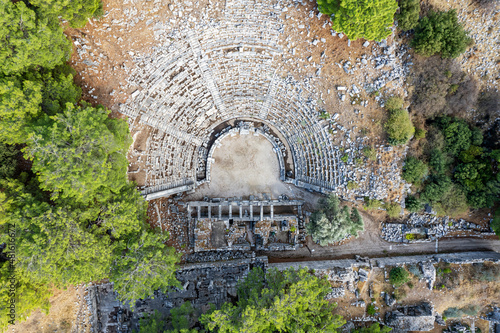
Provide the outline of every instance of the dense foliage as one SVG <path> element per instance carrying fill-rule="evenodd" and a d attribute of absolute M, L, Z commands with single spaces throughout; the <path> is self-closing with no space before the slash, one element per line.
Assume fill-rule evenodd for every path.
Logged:
<path fill-rule="evenodd" d="M 397 97 L 391 97 L 386 101 L 385 106 L 388 112 L 388 119 L 384 125 L 387 135 L 387 139 L 390 145 L 399 145 L 406 144 L 414 134 L 415 129 L 410 119 L 408 111 L 403 108 L 403 102 L 401 98 Z"/>
<path fill-rule="evenodd" d="M 44 70 L 27 72 L 21 75 L 0 76 L 0 140 L 9 143 L 26 143 L 31 126 L 37 118 L 43 116 L 44 114 L 53 115 L 65 109 L 67 103 L 75 104 L 78 100 L 80 96 L 80 89 L 73 84 L 73 76 L 69 67 L 65 66 L 58 66 L 51 70 Z"/>
<path fill-rule="evenodd" d="M 379 41 L 388 37 L 391 33 L 391 27 L 393 24 L 393 18 L 398 6 L 396 0 L 317 0 L 319 11 L 324 14 L 332 15 L 332 28 L 336 31 L 345 33 L 349 39 L 354 40 L 361 38 Z"/>
<path fill-rule="evenodd" d="M 481 131 L 477 128 L 471 126 L 461 119 L 449 117 L 441 117 L 434 120 L 430 132 L 429 148 L 421 160 L 412 159 L 410 170 L 416 169 L 422 172 L 429 168 L 430 174 L 421 185 L 421 176 L 414 176 L 415 172 L 408 173 L 408 165 L 403 171 L 403 177 L 408 181 L 420 186 L 417 196 L 407 200 L 407 207 L 413 211 L 421 209 L 424 203 L 429 203 L 441 215 L 457 215 L 463 213 L 469 208 L 477 208 L 492 207 L 500 194 L 500 174 L 498 170 L 500 159 L 500 152 L 496 150 L 490 150 L 483 146 L 483 139 Z"/>
<path fill-rule="evenodd" d="M 109 118 L 109 111 L 101 106 L 93 107 L 80 100 L 80 89 L 73 83 L 73 72 L 65 62 L 70 57 L 71 45 L 60 27 L 59 17 L 69 21 L 74 26 L 81 26 L 98 9 L 100 2 L 96 0 L 46 0 L 18 1 L 0 0 L 0 242 L 16 249 L 12 262 L 16 269 L 16 318 L 9 318 L 7 308 L 11 298 L 8 294 L 10 258 L 6 248 L 0 254 L 0 294 L 3 301 L 0 307 L 0 331 L 15 320 L 23 320 L 36 308 L 47 310 L 52 289 L 108 278 L 113 282 L 120 299 L 131 302 L 132 308 L 136 300 L 178 283 L 175 278 L 175 263 L 180 257 L 164 244 L 170 235 L 151 229 L 146 219 L 146 203 L 133 183 L 128 182 L 126 156 L 131 140 L 126 121 Z M 15 232 L 15 238 L 8 237 Z"/>
<path fill-rule="evenodd" d="M 421 19 L 415 29 L 415 33 L 412 44 L 417 53 L 427 56 L 438 54 L 445 58 L 455 58 L 464 52 L 471 41 L 463 27 L 458 21 L 456 10 L 451 10 L 447 12 L 431 12 L 428 16 Z"/>
<path fill-rule="evenodd" d="M 190 302 L 185 302 L 180 307 L 170 309 L 170 315 L 166 319 L 157 311 L 150 315 L 147 315 L 139 321 L 139 333 L 195 333 L 200 331 L 194 329 L 190 329 L 191 323 L 192 321 L 196 321 L 195 316 L 195 311 Z"/>
<path fill-rule="evenodd" d="M 423 162 L 414 157 L 411 156 L 406 158 L 405 163 L 403 168 L 402 177 L 405 180 L 410 183 L 420 183 L 424 177 L 428 174 L 428 169 L 427 164 Z"/>
<path fill-rule="evenodd" d="M 70 22 L 72 27 L 80 27 L 84 26 L 88 18 L 94 15 L 94 13 L 100 8 L 100 0 L 29 0 L 31 4 L 39 8 L 39 11 L 45 15 L 51 15 L 60 16 L 64 19 Z"/>
<path fill-rule="evenodd" d="M 15 146 L 5 144 L 0 142 L 0 179 L 11 178 L 15 176 L 17 167 L 18 161 L 17 161 L 19 153 Z"/>
<path fill-rule="evenodd" d="M 323 246 L 325 246 L 331 243 L 340 241 L 350 235 L 357 237 L 359 231 L 365 230 L 363 220 L 359 212 L 355 207 L 351 211 L 348 206 L 340 207 L 340 200 L 332 193 L 329 197 L 321 199 L 318 204 L 319 205 L 318 210 L 311 215 L 307 228 L 308 233 L 312 236 L 313 240 Z"/>
<path fill-rule="evenodd" d="M 407 270 L 403 267 L 395 267 L 393 268 L 392 268 L 389 274 L 389 280 L 391 284 L 397 287 L 398 287 L 409 281 L 409 274 Z"/>
<path fill-rule="evenodd" d="M 421 10 L 420 4 L 420 0 L 399 0 L 399 6 L 400 10 L 398 14 L 395 15 L 396 20 L 397 18 L 399 28 L 404 31 L 410 30 L 417 26 L 419 18 L 420 8 Z"/>
<path fill-rule="evenodd" d="M 382 325 L 382 326 L 378 323 L 374 323 L 368 327 L 365 327 L 355 330 L 354 333 L 388 333 L 393 330 L 391 329 L 393 328 L 386 326 Z"/>
<path fill-rule="evenodd" d="M 53 192 L 53 197 L 58 196 L 83 203 L 93 201 L 95 196 L 102 198 L 116 194 L 125 184 L 123 177 L 127 170 L 127 164 L 126 153 L 132 140 L 128 134 L 128 127 L 125 121 L 108 118 L 108 111 L 102 107 L 95 108 L 88 106 L 74 108 L 73 104 L 68 104 L 63 112 L 50 117 L 46 117 L 35 126 L 28 140 L 28 145 L 25 152 L 28 157 L 33 160 L 33 171 L 38 174 L 42 189 Z"/>
<path fill-rule="evenodd" d="M 221 333 L 258 332 L 266 333 L 281 332 L 311 333 L 318 332 L 336 332 L 345 322 L 341 317 L 332 313 L 335 304 L 325 300 L 325 296 L 330 292 L 331 286 L 325 277 L 321 279 L 311 274 L 305 269 L 295 270 L 291 268 L 285 271 L 269 270 L 265 275 L 260 268 L 254 268 L 244 281 L 240 282 L 238 288 L 238 300 L 236 304 L 228 303 L 224 304 L 221 309 L 205 314 L 199 320 L 207 329 Z"/>

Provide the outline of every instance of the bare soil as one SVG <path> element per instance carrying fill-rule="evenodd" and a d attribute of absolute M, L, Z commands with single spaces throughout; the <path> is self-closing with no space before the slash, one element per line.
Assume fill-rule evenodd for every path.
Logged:
<path fill-rule="evenodd" d="M 75 332 L 75 326 L 77 312 L 79 308 L 77 295 L 83 296 L 81 289 L 75 289 L 74 287 L 70 287 L 65 290 L 54 290 L 54 294 L 50 300 L 50 311 L 47 315 L 39 310 L 34 311 L 31 315 L 25 322 L 17 323 L 14 325 L 10 325 L 8 329 L 9 332 L 23 333 L 35 333 L 64 332 L 64 333 Z M 84 331 L 78 331 L 79 333 Z"/>

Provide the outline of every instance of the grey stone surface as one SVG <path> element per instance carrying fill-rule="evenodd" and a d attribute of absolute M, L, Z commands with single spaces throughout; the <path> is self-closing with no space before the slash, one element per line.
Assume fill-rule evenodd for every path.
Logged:
<path fill-rule="evenodd" d="M 432 306 L 428 303 L 424 303 L 417 306 L 407 306 L 399 308 L 397 310 L 386 313 L 386 322 L 387 326 L 391 327 L 401 332 L 416 331 L 429 331 L 434 328 L 435 316 Z"/>

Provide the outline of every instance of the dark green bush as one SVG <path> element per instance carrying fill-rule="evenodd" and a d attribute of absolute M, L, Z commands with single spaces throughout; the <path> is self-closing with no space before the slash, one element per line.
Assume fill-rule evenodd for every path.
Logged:
<path fill-rule="evenodd" d="M 447 159 L 445 155 L 441 150 L 437 149 L 433 149 L 430 153 L 429 164 L 436 174 L 444 174 L 447 168 Z"/>
<path fill-rule="evenodd" d="M 375 315 L 376 311 L 375 306 L 374 304 L 369 304 L 366 309 L 366 313 L 371 316 Z"/>
<path fill-rule="evenodd" d="M 440 53 L 443 58 L 455 58 L 464 52 L 471 41 L 463 27 L 458 21 L 456 10 L 451 10 L 447 12 L 431 12 L 428 16 L 421 19 L 415 29 L 415 34 L 411 44 L 420 55 L 429 56 Z"/>
<path fill-rule="evenodd" d="M 410 195 L 405 198 L 405 207 L 408 211 L 413 212 L 417 212 L 422 210 L 424 206 L 423 205 L 418 198 L 415 197 Z"/>
<path fill-rule="evenodd" d="M 420 0 L 400 0 L 399 2 L 400 12 L 395 17 L 398 22 L 398 26 L 401 30 L 405 31 L 413 29 L 418 24 L 420 9 Z"/>
<path fill-rule="evenodd" d="M 436 122 L 441 130 L 445 140 L 445 151 L 451 155 L 455 157 L 462 151 L 468 149 L 471 144 L 472 132 L 468 124 L 464 120 L 456 118 L 448 117 L 441 117 L 436 119 Z"/>
<path fill-rule="evenodd" d="M 445 193 L 439 202 L 434 203 L 433 207 L 439 215 L 457 216 L 467 211 L 469 206 L 467 198 L 465 194 L 461 188 L 457 185 L 453 184 L 448 192 Z"/>
<path fill-rule="evenodd" d="M 19 151 L 16 147 L 12 145 L 8 145 L 0 142 L 0 179 L 11 178 L 15 175 L 17 167 L 17 159 Z"/>
<path fill-rule="evenodd" d="M 417 140 L 419 140 L 425 138 L 426 134 L 426 130 L 420 128 L 416 128 L 415 130 L 415 134 L 414 138 Z"/>
<path fill-rule="evenodd" d="M 406 158 L 405 163 L 403 168 L 402 177 L 405 180 L 410 183 L 414 183 L 419 184 L 422 180 L 428 173 L 428 169 L 427 164 L 414 157 L 411 156 Z"/>
<path fill-rule="evenodd" d="M 449 190 L 451 189 L 452 185 L 451 179 L 448 176 L 442 175 L 433 177 L 432 181 L 428 183 L 425 187 L 424 191 L 422 192 L 421 197 L 425 202 L 435 202 L 440 201 Z"/>
<path fill-rule="evenodd" d="M 396 267 L 392 268 L 389 274 L 389 280 L 391 284 L 397 287 L 402 285 L 408 282 L 409 280 L 409 275 L 407 270 L 403 267 Z"/>

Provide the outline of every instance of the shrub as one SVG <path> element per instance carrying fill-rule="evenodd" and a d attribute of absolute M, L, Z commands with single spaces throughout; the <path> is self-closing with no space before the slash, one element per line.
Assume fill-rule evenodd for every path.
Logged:
<path fill-rule="evenodd" d="M 407 296 L 406 291 L 403 289 L 396 289 L 394 292 L 394 298 L 398 301 L 402 300 L 403 299 Z"/>
<path fill-rule="evenodd" d="M 500 278 L 500 266 L 496 265 L 483 265 L 481 270 L 480 273 L 481 274 L 479 278 L 480 281 L 485 281 L 489 282 L 498 281 Z"/>
<path fill-rule="evenodd" d="M 384 106 L 388 111 L 393 111 L 398 110 L 403 108 L 403 105 L 404 101 L 401 97 L 397 96 L 392 96 L 388 98 L 385 103 Z"/>
<path fill-rule="evenodd" d="M 471 41 L 463 27 L 458 21 L 456 10 L 451 10 L 447 12 L 432 12 L 426 17 L 422 18 L 415 29 L 415 33 L 412 44 L 418 54 L 429 56 L 440 53 L 443 58 L 455 58 L 464 52 Z"/>
<path fill-rule="evenodd" d="M 405 180 L 410 183 L 414 183 L 419 184 L 424 177 L 428 174 L 428 166 L 423 161 L 411 156 L 406 158 L 405 163 L 403 168 L 402 177 Z"/>
<path fill-rule="evenodd" d="M 408 211 L 413 212 L 417 212 L 422 210 L 423 209 L 423 205 L 420 201 L 419 199 L 414 196 L 413 196 L 410 195 L 405 198 L 405 207 Z"/>
<path fill-rule="evenodd" d="M 395 202 L 391 203 L 386 203 L 384 206 L 386 210 L 389 217 L 394 218 L 400 216 L 401 212 L 401 206 L 399 203 Z"/>
<path fill-rule="evenodd" d="M 411 122 L 409 114 L 406 110 L 402 109 L 398 109 L 396 110 L 389 111 L 389 116 L 387 122 L 385 123 L 385 127 L 388 138 L 388 143 L 392 145 L 399 145 L 406 144 L 414 134 L 415 129 Z"/>
<path fill-rule="evenodd" d="M 449 191 L 445 193 L 442 197 L 439 202 L 434 204 L 433 207 L 439 215 L 457 216 L 467 211 L 468 207 L 467 197 L 463 191 L 456 185 L 452 185 Z"/>
<path fill-rule="evenodd" d="M 317 0 L 318 8 L 321 13 L 329 15 L 335 14 L 332 18 L 332 28 L 336 31 L 345 33 L 350 40 L 355 40 L 359 38 L 364 38 L 368 40 L 375 40 L 379 41 L 387 37 L 391 34 L 391 27 L 393 23 L 393 18 L 398 6 L 396 1 L 392 0 L 342 0 L 338 1 L 326 0 Z"/>
<path fill-rule="evenodd" d="M 344 154 L 341 158 L 341 161 L 345 163 L 349 162 L 348 161 L 348 154 Z"/>
<path fill-rule="evenodd" d="M 408 234 L 406 234 L 405 237 L 407 240 L 413 240 L 415 239 L 415 235 L 410 233 Z"/>
<path fill-rule="evenodd" d="M 443 154 L 441 150 L 437 149 L 433 149 L 430 153 L 429 160 L 429 164 L 434 171 L 435 173 L 439 175 L 444 173 L 447 168 L 447 159 L 445 155 Z"/>
<path fill-rule="evenodd" d="M 426 130 L 420 128 L 416 128 L 415 130 L 415 134 L 414 138 L 417 140 L 419 140 L 425 138 L 426 134 Z"/>
<path fill-rule="evenodd" d="M 459 85 L 457 84 L 453 84 L 451 85 L 450 86 L 448 92 L 449 95 L 452 95 L 456 93 L 459 87 Z"/>
<path fill-rule="evenodd" d="M 389 274 L 389 280 L 391 284 L 397 287 L 401 286 L 409 281 L 409 275 L 407 270 L 403 267 L 395 267 L 393 268 L 392 268 Z"/>
<path fill-rule="evenodd" d="M 367 209 L 378 209 L 382 208 L 383 204 L 383 202 L 379 200 L 373 199 L 371 199 L 367 197 L 364 198 L 365 203 L 364 208 Z"/>
<path fill-rule="evenodd" d="M 373 147 L 369 146 L 370 147 L 364 147 L 363 149 L 363 153 L 366 158 L 370 160 L 374 161 L 377 159 L 377 155 L 376 151 Z"/>
<path fill-rule="evenodd" d="M 452 185 L 450 178 L 444 175 L 439 176 L 435 176 L 431 182 L 426 185 L 420 197 L 425 202 L 437 202 L 441 200 L 448 192 L 451 189 Z"/>
<path fill-rule="evenodd" d="M 366 313 L 371 316 L 375 315 L 376 311 L 375 306 L 374 304 L 369 304 L 366 309 Z"/>
<path fill-rule="evenodd" d="M 400 13 L 395 16 L 398 22 L 398 26 L 401 30 L 405 31 L 413 29 L 418 23 L 420 10 L 420 0 L 399 0 Z"/>
<path fill-rule="evenodd" d="M 17 157 L 19 153 L 15 146 L 11 145 L 4 144 L 0 142 L 0 179 L 11 178 L 15 176 L 17 165 Z"/>
<path fill-rule="evenodd" d="M 353 208 L 350 212 L 349 207 L 345 206 L 341 208 L 339 199 L 333 194 L 332 194 L 326 198 L 322 198 L 319 202 L 318 210 L 311 215 L 309 223 L 307 225 L 307 231 L 312 236 L 313 240 L 323 246 L 340 241 L 349 235 L 357 236 L 359 231 L 365 230 L 363 220 L 357 209 Z"/>
<path fill-rule="evenodd" d="M 436 121 L 444 137 L 445 141 L 445 151 L 454 157 L 458 155 L 461 151 L 466 150 L 470 147 L 471 144 L 472 132 L 468 124 L 464 120 L 456 118 L 450 117 L 439 117 Z"/>

